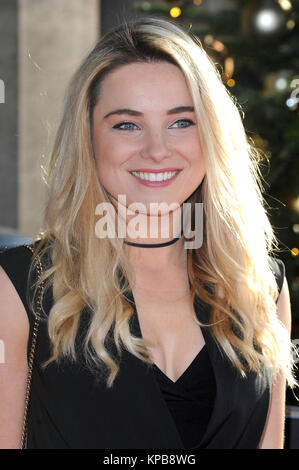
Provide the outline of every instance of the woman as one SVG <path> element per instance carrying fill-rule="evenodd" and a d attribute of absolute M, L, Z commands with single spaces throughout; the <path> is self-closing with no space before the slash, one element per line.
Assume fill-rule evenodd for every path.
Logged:
<path fill-rule="evenodd" d="M 172 22 L 155 18 L 143 18 L 118 27 L 102 38 L 83 62 L 71 81 L 48 170 L 49 196 L 45 212 L 44 229 L 32 245 L 9 249 L 1 254 L 1 302 L 0 317 L 2 336 L 7 348 L 1 381 L 7 384 L 1 391 L 1 447 L 19 447 L 25 440 L 24 399 L 26 388 L 27 366 L 32 344 L 37 338 L 32 376 L 28 378 L 27 397 L 31 383 L 30 408 L 26 407 L 28 420 L 27 448 L 283 448 L 285 383 L 295 386 L 290 336 L 291 318 L 288 288 L 283 263 L 271 255 L 277 242 L 263 205 L 258 168 L 258 153 L 247 139 L 237 106 L 223 84 L 218 72 L 198 41 Z M 38 311 L 41 292 L 43 310 L 36 337 L 34 312 Z M 187 242 L 193 232 L 202 234 L 201 246 Z M 163 204 L 160 213 L 152 208 L 152 203 Z M 203 210 L 202 223 L 198 218 L 198 208 Z"/>

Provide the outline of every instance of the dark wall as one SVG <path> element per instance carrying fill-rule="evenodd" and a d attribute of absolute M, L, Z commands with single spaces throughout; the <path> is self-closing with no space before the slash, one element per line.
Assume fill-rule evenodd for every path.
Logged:
<path fill-rule="evenodd" d="M 0 103 L 0 226 L 17 227 L 17 150 L 18 130 L 17 123 L 18 119 L 17 100 L 17 36 L 17 0 L 1 0 L 0 7 L 0 79 L 4 81 L 5 89 L 5 103 Z"/>
<path fill-rule="evenodd" d="M 124 19 L 128 19 L 132 17 L 136 17 L 137 15 L 132 8 L 136 0 L 101 0 L 101 35 L 103 35 L 109 30 L 121 23 L 122 23 Z"/>

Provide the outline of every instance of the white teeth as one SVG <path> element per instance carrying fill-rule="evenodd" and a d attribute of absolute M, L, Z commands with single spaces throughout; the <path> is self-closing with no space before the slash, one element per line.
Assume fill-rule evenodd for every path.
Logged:
<path fill-rule="evenodd" d="M 133 170 L 132 174 L 143 180 L 147 180 L 153 182 L 158 181 L 162 181 L 170 179 L 175 175 L 177 174 L 179 170 L 175 170 L 177 171 L 171 172 L 152 173 L 140 172 L 141 173 L 135 172 Z"/>

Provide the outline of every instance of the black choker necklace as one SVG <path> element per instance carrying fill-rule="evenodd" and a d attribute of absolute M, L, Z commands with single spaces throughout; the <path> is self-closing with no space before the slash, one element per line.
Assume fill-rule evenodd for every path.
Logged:
<path fill-rule="evenodd" d="M 124 241 L 125 244 L 137 247 L 152 248 L 157 247 L 161 247 L 170 245 L 174 243 L 181 238 L 183 232 L 181 230 L 181 233 L 179 237 L 175 237 L 174 239 L 164 243 L 150 244 L 151 243 L 147 244 L 139 243 L 129 242 L 125 240 Z"/>

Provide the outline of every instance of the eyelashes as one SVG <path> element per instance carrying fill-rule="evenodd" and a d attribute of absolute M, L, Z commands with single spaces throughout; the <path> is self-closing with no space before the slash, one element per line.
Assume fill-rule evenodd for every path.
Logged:
<path fill-rule="evenodd" d="M 113 129 L 117 129 L 127 131 L 131 131 L 135 130 L 131 127 L 128 127 L 129 126 L 135 126 L 136 129 L 138 127 L 133 123 L 128 121 L 124 121 L 124 122 L 119 123 L 114 126 L 113 125 Z M 172 127 L 178 123 L 184 123 L 189 125 L 183 126 L 175 127 L 181 129 L 185 129 L 191 126 L 195 125 L 195 122 L 190 119 L 181 119 L 177 121 L 170 127 Z M 128 126 L 125 128 L 122 126 Z"/>

